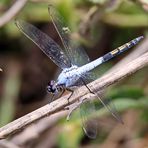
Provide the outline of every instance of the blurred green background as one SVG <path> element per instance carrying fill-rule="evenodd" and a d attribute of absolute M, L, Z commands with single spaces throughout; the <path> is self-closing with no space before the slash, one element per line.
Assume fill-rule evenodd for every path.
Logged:
<path fill-rule="evenodd" d="M 48 103 L 50 96 L 46 91 L 46 87 L 49 81 L 56 78 L 59 71 L 58 67 L 41 52 L 39 48 L 22 34 L 20 32 L 14 23 L 14 18 L 20 18 L 35 25 L 44 32 L 45 32 L 61 46 L 61 41 L 52 24 L 48 12 L 48 4 L 53 4 L 67 22 L 72 31 L 72 34 L 79 43 L 87 52 L 91 60 L 95 59 L 101 56 L 119 46 L 139 36 L 144 35 L 145 37 L 145 51 L 138 51 L 143 53 L 148 51 L 148 0 L 72 0 L 49 0 L 30 0 L 19 13 L 8 23 L 0 28 L 0 66 L 3 70 L 0 74 L 0 125 L 1 127 L 14 120 Z M 20 132 L 9 138 L 9 142 L 21 147 L 25 147 L 64 148 L 74 148 L 81 147 L 92 148 L 96 147 L 105 148 L 141 148 L 148 147 L 148 68 L 146 67 L 106 90 L 103 97 L 112 99 L 124 122 L 124 125 L 121 125 L 113 119 L 113 117 L 103 108 L 102 108 L 96 112 L 98 127 L 98 135 L 95 140 L 91 140 L 86 137 L 82 130 L 79 116 L 77 112 L 75 112 L 71 120 L 67 123 L 65 114 L 61 113 L 45 122 L 32 125 L 29 131 L 24 134 Z M 132 49 L 97 68 L 97 73 L 99 77 L 114 66 L 114 65 L 134 51 L 135 48 Z M 5 0 L 0 0 L 0 17 L 12 6 L 15 1 Z M 143 43 L 142 41 L 139 46 Z"/>

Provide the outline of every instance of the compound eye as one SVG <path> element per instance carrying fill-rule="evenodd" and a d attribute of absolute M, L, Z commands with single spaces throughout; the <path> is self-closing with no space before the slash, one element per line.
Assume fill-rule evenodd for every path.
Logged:
<path fill-rule="evenodd" d="M 55 89 L 52 85 L 48 85 L 47 88 L 46 88 L 48 93 L 50 93 L 55 94 L 56 92 L 56 87 Z"/>
<path fill-rule="evenodd" d="M 53 80 L 49 82 L 47 88 L 47 92 L 50 93 L 55 93 L 56 92 L 55 81 Z"/>
<path fill-rule="evenodd" d="M 48 93 L 49 93 L 53 92 L 51 90 L 51 86 L 49 84 L 46 88 Z"/>

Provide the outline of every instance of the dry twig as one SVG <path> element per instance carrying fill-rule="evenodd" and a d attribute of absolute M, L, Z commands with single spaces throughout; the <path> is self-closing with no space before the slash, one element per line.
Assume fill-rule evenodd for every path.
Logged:
<path fill-rule="evenodd" d="M 24 145 L 30 141 L 32 141 L 36 139 L 44 132 L 55 124 L 61 117 L 65 116 L 67 112 L 65 111 L 61 112 L 57 114 L 54 114 L 53 116 L 46 118 L 43 120 L 41 120 L 35 124 L 31 125 L 28 127 L 22 132 L 18 134 L 17 134 L 14 136 L 13 137 L 10 141 L 15 144 L 20 146 Z"/>
<path fill-rule="evenodd" d="M 0 148 L 19 148 L 19 147 L 11 142 L 10 142 L 6 140 L 1 140 L 0 143 Z"/>
<path fill-rule="evenodd" d="M 67 99 L 69 95 L 65 95 L 67 96 L 62 97 L 57 100 L 38 109 L 16 120 L 12 122 L 1 128 L 0 129 L 0 139 L 6 138 L 6 137 L 30 124 L 40 119 L 58 112 L 62 111 L 68 104 L 68 103 Z M 148 53 L 143 54 L 143 55 L 129 63 L 114 72 L 108 74 L 104 77 L 96 80 L 88 85 L 91 89 L 93 85 L 93 87 L 97 92 L 106 88 L 112 84 L 119 81 L 127 76 L 128 76 L 145 66 L 148 65 Z M 85 86 L 82 87 L 78 89 L 79 93 L 75 93 L 74 94 L 71 98 L 69 102 L 69 104 L 71 104 L 75 102 L 77 100 L 85 95 L 88 95 L 89 93 L 89 92 Z M 76 92 L 78 90 L 74 91 Z"/>
<path fill-rule="evenodd" d="M 0 27 L 4 26 L 6 24 L 11 20 L 20 12 L 27 2 L 29 0 L 17 0 L 10 9 L 6 12 L 5 13 L 4 15 L 0 17 Z"/>

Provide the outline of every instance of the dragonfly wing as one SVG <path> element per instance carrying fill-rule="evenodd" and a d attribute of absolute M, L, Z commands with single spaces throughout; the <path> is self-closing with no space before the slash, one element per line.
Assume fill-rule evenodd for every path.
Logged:
<path fill-rule="evenodd" d="M 85 51 L 81 48 L 78 48 L 78 44 L 76 44 L 72 38 L 70 29 L 68 28 L 66 23 L 65 23 L 64 19 L 55 9 L 52 5 L 49 5 L 48 9 L 49 11 L 50 17 L 56 30 L 60 37 L 64 47 L 64 49 L 67 55 L 71 61 L 73 65 L 81 66 L 89 62 L 89 58 Z"/>
<path fill-rule="evenodd" d="M 23 33 L 39 47 L 53 62 L 62 69 L 71 67 L 71 63 L 70 61 L 61 49 L 54 41 L 55 40 L 52 40 L 49 36 L 42 32 L 34 26 L 22 20 L 16 20 L 16 25 L 22 33 Z"/>
<path fill-rule="evenodd" d="M 85 133 L 88 137 L 93 139 L 96 138 L 97 134 L 97 127 L 98 127 L 97 123 L 94 118 L 91 118 L 90 120 L 91 115 L 95 113 L 96 111 L 95 105 L 93 100 L 88 100 L 82 101 L 80 100 L 81 103 L 79 108 L 80 112 L 80 115 L 83 129 Z M 86 83 L 82 80 L 84 79 L 80 79 L 79 83 L 80 85 L 84 85 Z"/>
<path fill-rule="evenodd" d="M 89 89 L 96 95 L 96 97 L 99 101 L 112 115 L 117 121 L 123 124 L 123 122 L 117 110 L 116 109 L 116 108 L 111 99 L 107 98 L 109 99 L 102 99 L 95 89 L 95 87 L 94 89 L 92 85 Z M 90 72 L 87 74 L 82 76 L 83 81 L 87 84 L 86 85 L 92 81 L 94 80 L 92 79 L 96 77 L 96 74 L 92 72 Z M 90 78 L 89 76 L 90 74 Z"/>
<path fill-rule="evenodd" d="M 100 99 L 102 98 L 98 96 L 97 98 L 100 100 L 101 103 L 103 101 L 102 105 L 109 111 L 112 115 L 119 123 L 124 124 L 124 123 L 116 108 L 114 104 L 110 98 L 102 99 Z"/>
<path fill-rule="evenodd" d="M 93 102 L 94 101 L 88 100 L 90 101 L 87 101 L 81 104 L 80 109 L 80 113 L 82 124 L 83 129 L 85 133 L 88 137 L 93 139 L 96 138 L 97 134 L 97 123 L 94 118 L 89 119 L 92 114 L 96 111 L 95 106 Z"/>

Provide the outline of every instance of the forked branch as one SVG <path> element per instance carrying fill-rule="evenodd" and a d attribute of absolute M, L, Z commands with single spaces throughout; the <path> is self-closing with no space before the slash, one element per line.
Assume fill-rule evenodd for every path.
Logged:
<path fill-rule="evenodd" d="M 58 112 L 62 111 L 68 105 L 68 101 L 67 99 L 69 95 L 70 94 L 67 95 L 62 97 L 57 100 L 38 109 L 16 120 L 8 124 L 1 128 L 0 129 L 0 139 L 6 138 L 6 137 L 19 130 L 19 131 L 28 125 L 29 125 L 34 122 L 47 116 L 53 115 Z M 91 89 L 92 88 L 91 85 L 96 91 L 100 91 L 128 76 L 142 68 L 148 65 L 148 52 L 127 64 L 121 67 L 115 71 L 111 73 L 107 74 L 101 78 L 98 79 L 92 82 L 88 85 Z M 78 88 L 79 93 L 74 93 L 74 94 L 69 101 L 69 105 L 75 102 L 80 98 L 85 96 L 86 94 L 88 97 L 89 93 L 89 92 L 87 88 L 83 86 L 80 88 Z"/>

